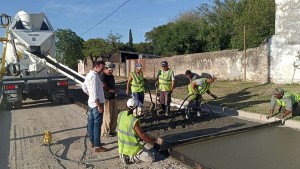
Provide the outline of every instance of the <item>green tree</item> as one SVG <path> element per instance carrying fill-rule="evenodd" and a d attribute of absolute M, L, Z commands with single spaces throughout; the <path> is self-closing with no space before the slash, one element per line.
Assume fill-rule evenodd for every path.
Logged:
<path fill-rule="evenodd" d="M 104 61 L 105 58 L 108 62 L 109 61 L 112 55 L 119 50 L 122 45 L 122 42 L 121 44 L 120 40 L 122 36 L 119 34 L 118 33 L 114 34 L 111 32 L 110 32 L 105 40 L 105 42 L 106 42 L 104 47 L 103 48 L 102 47 L 100 51 L 100 55 Z"/>
<path fill-rule="evenodd" d="M 242 49 L 243 47 L 243 39 L 244 33 L 243 28 L 245 25 L 246 31 L 246 41 L 247 47 L 256 47 L 260 45 L 264 40 L 266 38 L 275 33 L 275 0 L 241 0 L 239 8 L 240 8 L 240 12 L 237 18 L 234 22 L 235 33 L 232 39 L 232 47 Z"/>
<path fill-rule="evenodd" d="M 58 29 L 56 33 L 56 38 L 57 36 L 56 43 L 56 59 L 60 62 L 68 66 L 73 69 L 76 69 L 77 67 L 77 60 L 83 59 L 84 57 L 82 50 L 83 50 L 83 44 L 84 40 L 81 37 L 77 36 L 77 34 L 69 29 Z"/>
<path fill-rule="evenodd" d="M 153 49 L 154 51 L 154 47 L 151 43 L 147 42 L 140 42 L 142 43 L 134 44 L 133 48 L 134 46 L 134 51 L 140 53 L 150 54 L 154 54 Z"/>
<path fill-rule="evenodd" d="M 225 1 L 218 0 L 214 0 L 213 5 L 203 4 L 197 8 L 200 16 L 199 23 L 201 28 L 199 32 L 198 37 L 206 42 L 205 51 L 210 51 L 221 50 L 231 48 L 231 38 L 234 33 L 233 22 L 235 18 L 236 8 L 238 1 L 236 0 L 223 0 Z"/>
<path fill-rule="evenodd" d="M 93 64 L 94 64 L 96 60 L 101 57 L 102 53 L 101 52 L 103 48 L 107 45 L 105 40 L 101 38 L 98 38 L 94 39 L 90 39 L 84 42 L 84 48 L 83 52 L 85 57 L 88 58 L 90 58 Z"/>
<path fill-rule="evenodd" d="M 184 54 L 190 53 L 199 52 L 203 51 L 202 46 L 203 42 L 197 38 L 197 33 L 198 35 L 199 28 L 197 23 L 188 22 L 184 21 L 174 23 L 172 22 L 162 26 L 155 28 L 151 31 L 146 33 L 146 40 L 150 42 L 154 47 L 154 53 L 159 55 L 168 56 Z"/>

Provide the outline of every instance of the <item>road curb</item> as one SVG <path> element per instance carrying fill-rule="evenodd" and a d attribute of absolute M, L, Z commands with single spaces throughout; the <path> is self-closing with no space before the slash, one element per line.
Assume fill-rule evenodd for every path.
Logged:
<path fill-rule="evenodd" d="M 209 106 L 212 110 L 214 113 L 223 114 L 239 118 L 249 119 L 247 120 L 263 123 L 268 122 L 272 122 L 278 120 L 280 120 L 279 119 L 275 117 L 269 118 L 271 119 L 266 119 L 266 115 L 252 112 L 249 112 L 241 110 L 236 110 L 231 108 L 213 105 L 209 105 Z M 295 120 L 289 119 L 284 122 L 284 127 L 287 127 L 300 130 L 300 122 Z M 171 106 L 175 106 L 179 108 L 183 101 L 182 99 L 172 98 Z M 206 105 L 202 104 L 202 110 L 205 112 L 210 112 Z M 151 101 L 150 98 L 149 93 L 145 94 L 145 101 Z M 155 102 L 155 95 L 152 95 L 153 102 Z M 185 101 L 184 106 L 188 104 Z"/>

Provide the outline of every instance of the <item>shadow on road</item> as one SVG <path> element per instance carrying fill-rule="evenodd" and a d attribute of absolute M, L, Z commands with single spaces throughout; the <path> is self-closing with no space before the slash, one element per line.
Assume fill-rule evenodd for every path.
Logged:
<path fill-rule="evenodd" d="M 0 135 L 0 157 L 0 163 L 1 169 L 8 169 L 9 167 L 9 161 L 10 143 L 10 133 L 14 133 L 15 135 L 15 132 L 11 132 L 12 128 L 11 124 L 12 120 L 12 112 L 9 110 L 0 110 L 0 130 L 1 128 Z M 14 128 L 13 130 L 15 130 Z"/>

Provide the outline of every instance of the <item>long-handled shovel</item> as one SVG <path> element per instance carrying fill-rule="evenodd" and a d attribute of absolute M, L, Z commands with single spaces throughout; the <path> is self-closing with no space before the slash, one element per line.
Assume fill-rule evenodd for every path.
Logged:
<path fill-rule="evenodd" d="M 156 93 L 155 104 L 155 108 L 157 111 L 157 100 L 158 94 L 158 90 L 157 86 L 155 86 L 156 87 L 156 91 L 155 95 Z"/>
<path fill-rule="evenodd" d="M 156 106 L 153 102 L 151 93 L 149 84 L 147 84 L 149 94 L 151 102 L 150 111 L 150 112 L 152 115 L 152 117 L 157 117 Z"/>

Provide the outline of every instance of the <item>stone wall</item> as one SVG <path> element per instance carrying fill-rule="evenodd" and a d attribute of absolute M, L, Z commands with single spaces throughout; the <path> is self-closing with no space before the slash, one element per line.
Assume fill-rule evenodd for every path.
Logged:
<path fill-rule="evenodd" d="M 299 58 L 300 44 L 300 26 L 299 28 L 300 20 L 300 0 L 276 0 L 276 8 L 275 31 L 275 35 L 271 39 L 268 44 L 270 47 L 270 80 L 275 83 L 300 83 L 300 72 L 299 68 L 300 62 Z"/>
<path fill-rule="evenodd" d="M 157 72 L 160 68 L 160 63 L 164 60 L 168 61 L 170 68 L 175 71 L 175 75 L 185 74 L 185 71 L 189 69 L 189 70 L 200 75 L 203 73 L 208 73 L 216 75 L 218 79 L 225 80 L 244 80 L 244 51 L 230 50 L 225 50 L 227 51 L 222 51 L 181 55 L 171 57 L 156 59 L 142 59 L 138 60 L 143 64 L 143 69 L 145 77 L 155 77 Z M 268 48 L 267 43 L 263 43 L 260 47 L 247 50 L 246 55 L 246 81 L 253 82 L 264 83 L 268 83 L 268 66 L 269 68 L 268 59 L 269 56 L 267 48 Z M 139 62 L 136 60 L 129 60 L 127 63 L 128 68 L 127 71 L 134 71 L 134 63 Z"/>

